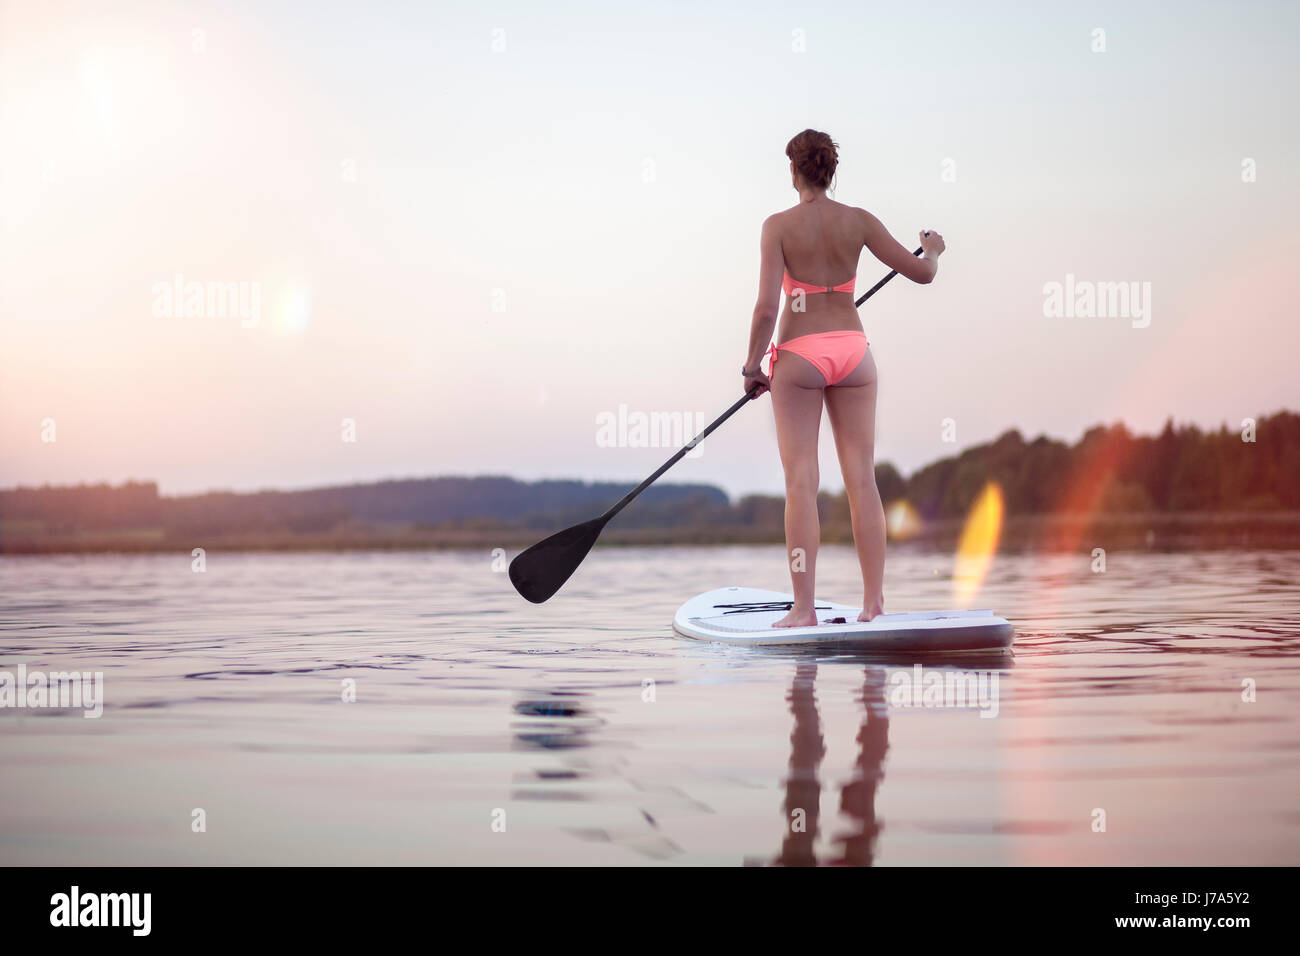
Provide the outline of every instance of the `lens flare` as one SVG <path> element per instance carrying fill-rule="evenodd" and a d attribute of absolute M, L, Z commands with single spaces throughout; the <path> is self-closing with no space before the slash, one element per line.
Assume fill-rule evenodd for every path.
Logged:
<path fill-rule="evenodd" d="M 955 561 L 953 582 L 955 607 L 968 608 L 982 585 L 996 553 L 1003 521 L 1004 503 L 1000 486 L 993 482 L 988 482 L 977 498 L 968 516 L 959 541 Z"/>
<path fill-rule="evenodd" d="M 112 77 L 105 59 L 101 56 L 94 56 L 84 62 L 81 70 L 82 80 L 91 98 L 102 135 L 108 143 L 116 145 L 119 138 L 119 116 Z"/>
<path fill-rule="evenodd" d="M 922 529 L 922 522 L 919 514 L 911 503 L 905 499 L 900 499 L 890 503 L 886 509 L 886 525 L 889 538 L 897 541 L 906 540 L 918 534 Z"/>
<path fill-rule="evenodd" d="M 291 282 L 282 287 L 278 296 L 273 322 L 274 329 L 279 335 L 294 336 L 304 332 L 310 323 L 312 312 L 312 298 L 310 286 L 304 282 Z"/>

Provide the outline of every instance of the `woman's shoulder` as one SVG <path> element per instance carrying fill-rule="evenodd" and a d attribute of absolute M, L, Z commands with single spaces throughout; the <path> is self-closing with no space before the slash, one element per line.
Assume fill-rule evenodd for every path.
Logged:
<path fill-rule="evenodd" d="M 807 213 L 807 206 L 797 202 L 795 205 L 771 214 L 763 222 L 764 231 L 779 230 L 788 225 L 797 225 Z M 864 208 L 850 205 L 826 198 L 838 216 L 868 224 L 876 221 L 874 215 Z"/>
<path fill-rule="evenodd" d="M 765 219 L 763 225 L 765 230 L 774 229 L 780 229 L 790 224 L 798 222 L 805 212 L 801 203 L 796 204 L 773 213 Z"/>
<path fill-rule="evenodd" d="M 762 223 L 762 231 L 765 235 L 780 236 L 786 229 L 791 221 L 792 215 L 798 212 L 797 206 L 771 213 Z"/>
<path fill-rule="evenodd" d="M 870 211 L 862 207 L 847 205 L 849 204 L 836 203 L 846 215 L 862 218 L 874 218 Z"/>
<path fill-rule="evenodd" d="M 861 207 L 843 205 L 842 210 L 846 221 L 850 221 L 856 226 L 861 228 L 869 234 L 881 227 L 880 221 L 868 210 Z"/>

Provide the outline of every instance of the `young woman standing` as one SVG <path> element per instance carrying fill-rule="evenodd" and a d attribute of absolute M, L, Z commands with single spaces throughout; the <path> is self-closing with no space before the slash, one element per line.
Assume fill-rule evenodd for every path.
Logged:
<path fill-rule="evenodd" d="M 864 246 L 887 267 L 918 283 L 931 283 L 937 272 L 937 259 L 945 249 L 943 238 L 935 231 L 921 232 L 922 258 L 914 257 L 870 212 L 836 202 L 827 196 L 838 162 L 837 146 L 826 133 L 808 129 L 795 136 L 786 147 L 797 205 L 769 217 L 762 226 L 759 295 L 754 309 L 748 355 L 742 370 L 746 390 L 757 384 L 771 393 L 786 487 L 785 533 L 795 601 L 789 613 L 774 627 L 814 626 L 815 565 L 820 533 L 816 501 L 819 483 L 818 434 L 824 402 L 830 419 L 851 512 L 853 534 L 863 577 L 862 621 L 883 613 L 884 513 L 874 476 L 874 437 L 877 390 L 877 371 L 853 298 L 859 254 Z M 760 369 L 764 354 L 771 354 L 770 376 Z M 781 310 L 776 345 L 768 348 Z M 784 308 L 780 308 L 781 291 L 787 296 Z"/>

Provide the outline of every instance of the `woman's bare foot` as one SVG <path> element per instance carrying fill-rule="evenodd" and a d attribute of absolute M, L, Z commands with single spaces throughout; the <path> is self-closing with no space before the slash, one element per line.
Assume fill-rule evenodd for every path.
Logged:
<path fill-rule="evenodd" d="M 883 599 L 877 600 L 864 600 L 863 609 L 857 619 L 860 622 L 868 622 L 875 617 L 884 613 L 883 606 Z"/>
<path fill-rule="evenodd" d="M 773 623 L 772 627 L 792 627 L 815 626 L 818 622 L 814 608 L 801 608 L 795 605 L 786 616 L 778 621 Z"/>

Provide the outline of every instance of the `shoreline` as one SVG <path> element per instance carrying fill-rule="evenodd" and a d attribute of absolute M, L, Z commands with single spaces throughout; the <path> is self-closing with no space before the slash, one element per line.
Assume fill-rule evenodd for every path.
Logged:
<path fill-rule="evenodd" d="M 190 553 L 195 547 L 213 551 L 282 552 L 505 549 L 515 553 L 561 528 L 496 527 L 478 521 L 472 526 L 370 525 L 352 522 L 323 532 L 270 531 L 217 534 L 171 532 L 147 528 L 61 535 L 0 535 L 0 555 L 16 556 L 111 553 Z M 1090 552 L 1094 549 L 1171 551 L 1248 549 L 1300 550 L 1300 511 L 1218 513 L 1142 513 L 1099 516 L 1075 515 L 1019 515 L 1005 519 L 997 550 L 1051 553 Z M 700 525 L 692 527 L 607 529 L 599 539 L 602 547 L 777 545 L 784 544 L 782 528 L 727 525 Z M 920 532 L 904 538 L 889 538 L 889 546 L 911 545 L 951 551 L 956 546 L 964 522 L 950 519 L 927 523 Z M 853 544 L 849 523 L 829 520 L 822 525 L 822 544 Z"/>

